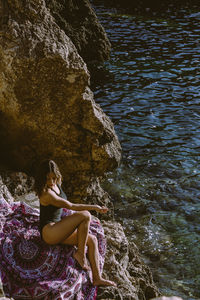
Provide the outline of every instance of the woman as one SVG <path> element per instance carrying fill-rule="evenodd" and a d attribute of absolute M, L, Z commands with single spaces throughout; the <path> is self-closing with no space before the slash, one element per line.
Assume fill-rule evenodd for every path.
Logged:
<path fill-rule="evenodd" d="M 38 169 L 38 173 L 35 179 L 35 188 L 40 200 L 40 231 L 42 239 L 47 243 L 52 245 L 57 244 L 77 245 L 77 250 L 73 255 L 73 256 L 84 270 L 91 270 L 87 263 L 86 252 L 86 244 L 88 247 L 88 256 L 91 267 L 93 278 L 93 285 L 100 286 L 117 286 L 113 281 L 107 280 L 101 277 L 99 265 L 99 256 L 97 240 L 95 236 L 88 233 L 90 224 L 91 216 L 88 210 L 94 210 L 101 213 L 105 213 L 109 210 L 107 208 L 96 205 L 74 204 L 68 201 L 66 195 L 61 188 L 62 177 L 58 167 L 54 161 L 50 160 L 43 161 Z M 74 214 L 65 217 L 61 219 L 62 208 L 65 208 L 76 211 Z"/>

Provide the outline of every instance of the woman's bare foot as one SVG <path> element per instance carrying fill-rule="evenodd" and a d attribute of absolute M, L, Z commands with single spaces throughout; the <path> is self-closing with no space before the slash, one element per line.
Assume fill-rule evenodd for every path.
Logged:
<path fill-rule="evenodd" d="M 87 263 L 87 259 L 77 251 L 73 254 L 73 259 L 74 257 L 82 269 L 87 271 L 91 270 L 91 269 Z"/>
<path fill-rule="evenodd" d="M 93 285 L 98 286 L 112 286 L 116 287 L 117 285 L 115 282 L 101 278 L 100 278 L 96 280 L 93 280 Z"/>

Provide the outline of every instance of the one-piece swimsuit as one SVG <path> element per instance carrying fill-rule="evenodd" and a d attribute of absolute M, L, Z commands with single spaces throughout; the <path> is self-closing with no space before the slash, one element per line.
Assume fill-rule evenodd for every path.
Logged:
<path fill-rule="evenodd" d="M 40 203 L 40 215 L 39 228 L 41 236 L 42 238 L 42 230 L 44 226 L 52 222 L 56 222 L 55 223 L 61 220 L 62 210 L 62 208 L 57 207 L 53 205 L 49 205 L 45 206 Z M 62 198 L 67 199 L 67 197 L 63 190 L 62 190 L 61 186 L 57 185 L 60 191 L 60 193 L 57 193 L 56 191 L 52 189 L 58 196 Z"/>

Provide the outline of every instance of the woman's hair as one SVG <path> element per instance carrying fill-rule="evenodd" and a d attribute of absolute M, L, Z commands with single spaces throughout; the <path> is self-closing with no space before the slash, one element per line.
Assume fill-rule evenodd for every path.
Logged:
<path fill-rule="evenodd" d="M 37 170 L 35 178 L 35 190 L 37 195 L 40 196 L 45 187 L 47 179 L 47 175 L 50 173 L 54 173 L 56 177 L 58 185 L 59 184 L 61 184 L 62 180 L 62 176 L 56 163 L 52 160 L 45 160 L 41 162 Z"/>

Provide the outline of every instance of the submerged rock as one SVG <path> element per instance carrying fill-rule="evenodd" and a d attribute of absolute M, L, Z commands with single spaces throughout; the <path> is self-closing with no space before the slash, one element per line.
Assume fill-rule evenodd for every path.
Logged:
<path fill-rule="evenodd" d="M 0 96 L 0 138 L 2 142 L 0 152 L 1 161 L 15 169 L 31 172 L 40 159 L 49 157 L 57 162 L 67 182 L 66 188 L 69 195 L 74 199 L 83 198 L 95 192 L 95 185 L 99 191 L 99 181 L 98 177 L 118 166 L 120 159 L 121 148 L 112 123 L 99 106 L 95 102 L 89 86 L 89 73 L 86 65 L 71 40 L 55 22 L 44 0 L 27 0 L 22 3 L 21 1 L 1 0 L 1 6 L 4 16 L 0 34 L 0 83 L 1 87 Z"/>

